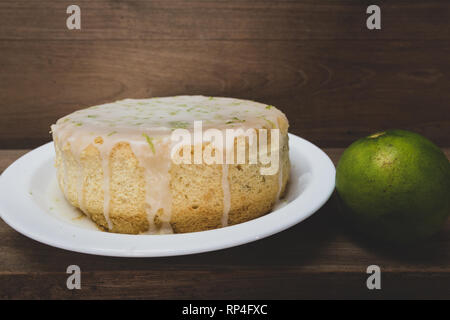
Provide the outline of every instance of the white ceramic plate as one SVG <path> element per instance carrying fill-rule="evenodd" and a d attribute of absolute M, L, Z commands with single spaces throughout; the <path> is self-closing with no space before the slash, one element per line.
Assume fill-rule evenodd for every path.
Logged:
<path fill-rule="evenodd" d="M 294 135 L 289 134 L 290 158 L 292 166 L 289 189 L 284 201 L 271 213 L 248 222 L 215 230 L 183 234 L 163 235 L 128 235 L 103 232 L 98 230 L 93 223 L 67 203 L 57 186 L 55 169 L 53 165 L 55 155 L 52 143 L 48 143 L 24 155 L 7 168 L 0 178 L 0 211 L 2 219 L 13 228 L 24 235 L 43 243 L 60 248 L 84 253 L 109 256 L 139 257 L 171 256 L 198 253 L 232 247 L 257 240 L 284 230 L 304 220 L 320 208 L 328 199 L 332 193 L 335 185 L 335 167 L 326 154 L 313 144 Z"/>

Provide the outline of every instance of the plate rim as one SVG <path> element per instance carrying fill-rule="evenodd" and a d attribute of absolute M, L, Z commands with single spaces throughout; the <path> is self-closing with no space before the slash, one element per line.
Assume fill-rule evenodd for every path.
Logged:
<path fill-rule="evenodd" d="M 288 211 L 292 211 L 304 193 L 299 195 L 285 206 L 274 211 L 281 217 L 287 216 L 287 220 L 270 227 L 265 226 L 273 220 L 270 213 L 258 218 L 242 223 L 224 228 L 191 233 L 164 235 L 134 235 L 110 233 L 101 233 L 104 240 L 130 245 L 128 248 L 122 248 L 110 249 L 93 245 L 87 248 L 82 248 L 76 241 L 71 242 L 60 229 L 67 229 L 72 233 L 87 236 L 94 239 L 100 235 L 99 231 L 84 229 L 67 223 L 49 215 L 32 200 L 21 202 L 11 209 L 11 203 L 15 190 L 11 191 L 7 184 L 12 174 L 33 159 L 41 157 L 41 164 L 46 160 L 42 158 L 48 152 L 54 152 L 53 142 L 49 142 L 28 152 L 20 157 L 4 170 L 0 177 L 0 215 L 3 221 L 12 228 L 23 235 L 39 242 L 62 249 L 75 252 L 95 255 L 121 257 L 156 257 L 194 254 L 230 248 L 262 239 L 285 230 L 305 220 L 321 208 L 331 196 L 335 187 L 335 168 L 333 163 L 325 152 L 310 142 L 293 134 L 289 133 L 290 148 L 301 146 L 310 152 L 304 154 L 309 158 L 320 159 L 321 172 L 315 172 L 318 176 L 312 180 L 311 185 L 321 185 L 320 198 L 296 216 L 296 220 L 289 216 Z M 26 221 L 24 226 L 20 221 L 21 216 L 20 211 L 27 204 L 34 204 L 35 209 L 47 215 L 52 226 L 57 228 L 53 236 L 31 229 L 32 221 Z M 151 242 L 162 243 L 169 237 L 171 241 L 180 242 L 181 248 L 166 249 L 160 250 L 153 248 L 144 250 L 135 248 L 131 245 L 137 238 L 139 242 L 148 237 L 154 237 Z M 193 242 L 202 243 L 202 245 L 191 248 L 183 246 L 187 242 Z M 263 226 L 262 231 L 246 234 L 253 226 L 257 228 Z M 28 197 L 28 190 L 24 189 L 14 196 Z M 33 170 L 22 170 L 22 179 L 33 172 Z M 234 235 L 239 235 L 238 239 L 229 240 L 225 239 Z M 206 240 L 211 239 L 211 234 L 216 240 L 208 244 Z M 318 168 L 319 164 L 314 162 L 311 169 Z M 15 218 L 11 211 L 20 212 Z M 309 187 L 305 191 L 310 193 L 313 188 Z M 49 221 L 39 222 L 44 225 Z M 8 196 L 8 191 L 13 194 Z M 35 166 L 40 162 L 36 161 Z"/>

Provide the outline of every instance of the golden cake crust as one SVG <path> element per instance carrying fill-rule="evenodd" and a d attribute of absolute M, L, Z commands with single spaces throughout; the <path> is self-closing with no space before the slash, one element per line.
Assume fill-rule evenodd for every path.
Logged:
<path fill-rule="evenodd" d="M 170 186 L 172 198 L 172 214 L 170 223 L 175 233 L 203 231 L 221 227 L 221 221 L 223 210 L 222 170 L 221 165 L 191 164 L 172 165 L 170 172 Z M 120 233 L 135 234 L 147 231 L 149 227 L 145 206 L 145 185 L 144 172 L 128 143 L 118 143 L 112 150 L 109 161 L 110 169 L 110 217 L 113 227 L 110 231 Z M 79 164 L 73 155 L 69 143 L 60 150 L 57 142 L 55 145 L 58 182 L 66 197 L 72 205 L 80 209 L 104 230 L 108 230 L 108 224 L 105 218 L 103 209 L 104 201 L 103 183 L 104 179 L 100 153 L 94 144 L 88 146 L 82 153 Z M 259 217 L 269 212 L 275 204 L 279 190 L 279 175 L 263 176 L 259 171 L 261 165 L 240 164 L 238 165 L 229 165 L 228 179 L 230 186 L 231 205 L 228 225 L 240 223 Z M 286 136 L 280 162 L 282 177 L 282 195 L 285 190 L 290 170 L 288 154 L 287 136 Z M 78 185 L 81 174 L 83 176 L 81 199 L 78 199 Z M 155 221 L 158 225 L 158 215 Z M 83 205 L 78 201 L 83 200 Z"/>

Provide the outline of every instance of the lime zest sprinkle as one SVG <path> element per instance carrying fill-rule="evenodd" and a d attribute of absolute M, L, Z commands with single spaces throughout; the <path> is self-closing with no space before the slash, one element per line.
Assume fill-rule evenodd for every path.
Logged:
<path fill-rule="evenodd" d="M 273 123 L 275 122 L 270 121 L 272 120 L 266 119 L 265 119 L 271 126 L 272 128 L 276 128 L 275 124 Z"/>
<path fill-rule="evenodd" d="M 107 134 L 109 135 L 106 136 L 110 136 L 117 133 L 117 131 L 113 131 Z"/>
<path fill-rule="evenodd" d="M 87 115 L 88 118 L 96 118 L 99 116 L 95 115 Z"/>
<path fill-rule="evenodd" d="M 239 123 L 245 122 L 245 120 L 242 120 L 237 117 L 233 117 L 232 120 L 230 120 L 226 121 L 226 124 Z"/>
<path fill-rule="evenodd" d="M 189 125 L 189 123 L 185 121 L 171 121 L 170 123 L 169 121 L 169 125 L 173 128 L 175 128 L 186 129 Z"/>
<path fill-rule="evenodd" d="M 150 147 L 154 155 L 156 153 L 155 150 L 155 148 L 153 142 L 153 138 L 149 137 L 146 133 L 142 133 L 142 134 L 146 139 L 146 140 Z"/>
<path fill-rule="evenodd" d="M 264 119 L 272 128 L 276 128 L 276 126 L 274 122 L 268 119 L 263 115 L 262 116 L 258 116 L 258 118 Z"/>
<path fill-rule="evenodd" d="M 267 109 L 269 110 L 273 108 L 273 106 L 271 105 L 267 105 L 266 108 Z"/>

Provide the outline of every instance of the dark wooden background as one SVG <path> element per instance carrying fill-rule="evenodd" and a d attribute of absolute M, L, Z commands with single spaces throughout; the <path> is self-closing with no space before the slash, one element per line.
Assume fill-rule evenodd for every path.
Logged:
<path fill-rule="evenodd" d="M 141 0 L 129 1 L 75 1 L 81 8 L 82 30 L 67 30 L 66 25 L 66 9 L 73 1 L 34 0 L 22 1 L 0 0 L 0 148 L 30 148 L 50 140 L 48 126 L 58 118 L 78 108 L 129 97 L 135 98 L 184 94 L 200 94 L 253 99 L 280 107 L 290 119 L 292 132 L 308 139 L 322 147 L 343 147 L 360 137 L 385 128 L 401 128 L 414 130 L 427 136 L 441 146 L 450 146 L 450 5 L 448 0 L 397 1 L 377 1 L 382 8 L 382 30 L 370 31 L 365 27 L 366 9 L 370 1 L 320 0 L 276 1 L 226 0 L 174 1 L 170 0 L 150 1 Z"/>
<path fill-rule="evenodd" d="M 253 1 L 249 0 L 145 1 L 92 0 L 88 1 L 44 0 L 0 0 L 0 150 L 0 172 L 27 150 L 50 140 L 49 125 L 58 118 L 79 108 L 125 98 L 194 94 L 247 98 L 278 106 L 288 115 L 292 132 L 312 141 L 324 149 L 336 163 L 345 147 L 359 137 L 387 128 L 403 128 L 422 133 L 450 153 L 450 0 L 415 0 L 376 1 L 382 7 L 382 30 L 370 31 L 365 28 L 366 8 L 372 1 L 343 0 Z M 128 259 L 99 257 L 68 252 L 38 243 L 19 234 L 0 221 L 0 298 L 229 298 L 450 298 L 450 219 L 440 234 L 419 248 L 394 252 L 369 245 L 351 235 L 340 222 L 332 199 L 310 219 L 284 232 L 263 240 L 235 248 L 191 256 L 153 259 Z M 368 291 L 365 285 L 366 267 L 377 263 L 382 269 L 382 291 Z M 82 291 L 66 290 L 66 267 L 75 263 L 82 268 Z M 66 30 L 66 7 L 74 3 L 81 7 L 82 30 Z"/>

